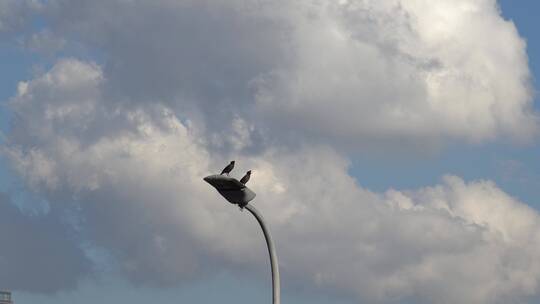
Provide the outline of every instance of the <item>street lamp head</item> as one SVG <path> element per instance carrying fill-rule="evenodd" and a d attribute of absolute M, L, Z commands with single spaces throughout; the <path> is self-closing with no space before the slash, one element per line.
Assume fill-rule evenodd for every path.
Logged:
<path fill-rule="evenodd" d="M 233 204 L 237 204 L 242 208 L 255 198 L 256 194 L 251 190 L 243 184 L 234 178 L 224 175 L 211 175 L 204 178 L 204 180 L 214 187 L 226 200 Z"/>

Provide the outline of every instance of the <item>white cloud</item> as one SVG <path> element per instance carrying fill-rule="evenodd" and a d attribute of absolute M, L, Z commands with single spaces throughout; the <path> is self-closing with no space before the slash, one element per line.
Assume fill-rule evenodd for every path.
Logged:
<path fill-rule="evenodd" d="M 479 141 L 490 140 L 502 135 L 525 138 L 535 134 L 537 119 L 529 109 L 532 102 L 525 46 L 513 24 L 502 19 L 494 1 L 354 1 L 345 5 L 314 5 L 310 7 L 311 14 L 299 14 L 295 20 L 296 29 L 293 33 L 294 51 L 298 59 L 290 66 L 261 76 L 257 100 L 257 104 L 265 114 L 268 110 L 291 127 L 305 128 L 309 133 L 351 139 L 407 137 L 413 139 L 447 137 Z"/>
<path fill-rule="evenodd" d="M 50 71 L 21 85 L 19 95 L 12 99 L 11 108 L 17 117 L 3 152 L 36 192 L 49 199 L 55 208 L 75 209 L 81 218 L 80 237 L 112 254 L 125 274 L 134 281 L 152 284 L 172 284 L 226 268 L 232 271 L 264 271 L 266 255 L 261 236 L 253 219 L 225 203 L 201 178 L 210 173 L 219 171 L 228 160 L 210 150 L 211 143 L 190 123 L 182 121 L 168 106 L 141 104 L 124 108 L 104 97 L 108 81 L 103 68 L 93 64 L 70 59 L 58 62 Z M 465 182 L 457 177 L 447 176 L 441 184 L 407 192 L 391 190 L 385 193 L 375 193 L 363 188 L 347 173 L 348 160 L 326 146 L 309 145 L 298 148 L 272 147 L 258 153 L 238 157 L 234 176 L 240 176 L 248 168 L 254 171 L 249 186 L 258 194 L 256 203 L 270 223 L 277 242 L 283 274 L 289 283 L 337 292 L 374 303 L 390 303 L 398 300 L 415 299 L 421 303 L 514 303 L 525 296 L 537 294 L 540 275 L 540 219 L 538 213 L 500 190 L 490 181 Z M 237 121 L 234 127 L 240 131 L 230 138 L 242 143 L 247 142 L 246 124 Z"/>
<path fill-rule="evenodd" d="M 520 141 L 532 138 L 537 132 L 537 116 L 532 110 L 532 98 L 525 43 L 512 23 L 502 18 L 495 0 L 424 1 L 412 0 L 368 1 L 273 1 L 175 1 L 150 2 L 96 1 L 82 6 L 76 1 L 52 1 L 53 31 L 70 37 L 107 58 L 104 70 L 109 81 L 108 93 L 125 102 L 163 102 L 182 117 L 187 117 L 208 136 L 220 137 L 234 131 L 230 122 L 238 117 L 253 127 L 253 135 L 259 138 L 246 149 L 265 143 L 308 141 L 319 143 L 331 142 L 341 149 L 357 148 L 368 143 L 415 141 L 424 144 L 452 139 L 480 142 L 505 138 Z"/>
<path fill-rule="evenodd" d="M 456 176 L 445 177 L 440 185 L 415 190 L 378 193 L 363 188 L 347 173 L 348 161 L 341 153 L 370 143 L 375 145 L 399 142 L 418 142 L 423 149 L 434 141 L 453 139 L 478 142 L 506 137 L 527 139 L 537 132 L 537 117 L 533 110 L 525 45 L 512 23 L 501 19 L 495 0 L 387 1 L 96 1 L 88 2 L 53 0 L 45 2 L 47 28 L 25 38 L 29 46 L 59 48 L 73 43 L 104 60 L 101 64 L 61 58 L 49 71 L 19 84 L 18 93 L 9 104 L 15 118 L 2 152 L 32 190 L 48 199 L 56 210 L 68 210 L 80 217 L 79 238 L 112 254 L 120 270 L 133 281 L 162 285 L 173 284 L 225 268 L 234 271 L 263 271 L 265 252 L 259 232 L 251 218 L 232 209 L 200 179 L 236 157 L 238 177 L 247 169 L 254 169 L 250 185 L 258 194 L 256 203 L 271 223 L 287 283 L 327 289 L 377 304 L 413 299 L 421 303 L 508 303 L 538 293 L 540 251 L 539 214 L 487 181 L 465 182 Z M 9 1 L 0 6 L 0 31 L 13 31 L 22 25 L 28 13 Z M 29 1 L 34 6 L 41 9 L 41 2 Z"/>

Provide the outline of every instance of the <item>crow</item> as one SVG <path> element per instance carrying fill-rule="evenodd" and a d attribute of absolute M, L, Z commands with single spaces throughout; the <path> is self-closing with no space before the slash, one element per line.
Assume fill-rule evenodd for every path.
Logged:
<path fill-rule="evenodd" d="M 227 177 L 232 170 L 233 170 L 235 163 L 234 159 L 233 161 L 230 162 L 222 171 L 220 175 L 227 174 Z"/>
<path fill-rule="evenodd" d="M 249 181 L 251 173 L 251 170 L 249 170 L 244 176 L 240 181 L 242 184 L 246 184 Z"/>

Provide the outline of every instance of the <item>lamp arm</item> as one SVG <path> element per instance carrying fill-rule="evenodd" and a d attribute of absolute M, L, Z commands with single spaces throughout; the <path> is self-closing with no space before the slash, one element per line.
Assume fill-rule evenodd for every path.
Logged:
<path fill-rule="evenodd" d="M 266 241 L 269 253 L 272 275 L 272 281 L 273 293 L 272 291 L 273 299 L 273 304 L 280 304 L 280 281 L 278 261 L 277 256 L 272 238 L 269 230 L 265 223 L 263 218 L 256 208 L 249 204 L 247 204 L 244 208 L 248 210 L 256 219 L 260 225 L 263 231 L 264 236 Z"/>

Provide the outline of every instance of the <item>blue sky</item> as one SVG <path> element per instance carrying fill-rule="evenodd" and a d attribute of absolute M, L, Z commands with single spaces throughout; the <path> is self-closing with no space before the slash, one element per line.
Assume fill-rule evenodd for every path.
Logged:
<path fill-rule="evenodd" d="M 254 302 L 270 296 L 266 260 L 252 252 L 264 253 L 262 236 L 251 230 L 255 222 L 225 205 L 214 211 L 206 211 L 218 198 L 188 177 L 215 170 L 230 158 L 240 159 L 238 171 L 254 167 L 253 183 L 260 196 L 259 203 L 277 233 L 278 253 L 284 255 L 283 303 L 438 303 L 436 298 L 451 296 L 441 290 L 463 294 L 452 300 L 489 303 L 489 299 L 459 284 L 459 278 L 422 280 L 421 269 L 404 284 L 388 273 L 420 255 L 428 260 L 442 251 L 464 250 L 472 260 L 483 248 L 466 251 L 480 235 L 463 228 L 464 221 L 483 231 L 493 219 L 479 220 L 477 215 L 460 215 L 462 201 L 451 202 L 452 216 L 439 216 L 440 209 L 429 209 L 433 201 L 462 197 L 502 201 L 511 223 L 522 213 L 522 203 L 535 209 L 525 220 L 538 217 L 540 188 L 540 145 L 536 134 L 525 143 L 516 143 L 508 134 L 528 133 L 499 117 L 503 132 L 494 134 L 495 140 L 485 140 L 475 128 L 447 128 L 446 116 L 424 117 L 425 121 L 439 121 L 417 134 L 415 122 L 392 129 L 370 120 L 370 102 L 357 109 L 359 123 L 341 122 L 351 120 L 348 95 L 355 96 L 357 83 L 333 90 L 332 79 L 348 82 L 349 64 L 369 71 L 373 62 L 350 54 L 344 41 L 352 36 L 386 50 L 370 59 L 374 61 L 393 55 L 392 42 L 407 50 L 408 31 L 389 34 L 383 24 L 370 28 L 357 9 L 328 16 L 314 9 L 293 34 L 279 24 L 303 14 L 302 8 L 282 13 L 270 6 L 259 16 L 235 7 L 220 7 L 208 15 L 193 4 L 184 10 L 170 4 L 129 6 L 99 4 L 80 10 L 75 3 L 59 1 L 59 7 L 45 8 L 20 5 L 31 12 L 26 24 L 0 34 L 0 85 L 2 145 L 11 153 L 21 150 L 21 159 L 9 154 L 0 160 L 1 203 L 19 207 L 29 232 L 0 235 L 16 245 L 33 243 L 19 238 L 40 230 L 40 241 L 65 243 L 67 256 L 80 274 L 58 267 L 58 277 L 75 280 L 75 285 L 60 282 L 44 292 L 37 287 L 25 287 L 0 275 L 0 288 L 14 286 L 15 303 L 167 303 Z M 540 75 L 540 42 L 537 35 L 539 2 L 531 0 L 513 1 L 498 1 L 505 19 L 513 21 L 525 42 L 534 95 L 533 110 L 539 110 L 536 78 Z M 393 230 L 403 230 L 418 235 L 417 227 L 435 227 L 435 240 L 381 230 L 380 241 L 364 236 L 354 223 L 380 215 L 377 204 L 405 204 L 407 200 L 428 210 L 425 215 L 411 215 L 407 206 Z M 363 88 L 366 100 L 379 100 L 396 109 L 422 94 L 414 91 L 416 82 L 397 77 L 388 94 L 374 67 L 373 82 Z M 350 244 L 367 251 L 394 248 L 400 254 L 385 256 L 382 263 L 341 265 L 358 259 L 346 250 Z M 523 299 L 538 297 L 540 286 L 527 293 L 521 286 L 501 295 L 501 299 Z M 401 32 L 400 14 L 394 24 L 383 18 L 396 12 L 382 7 L 369 18 L 385 20 Z M 321 218 L 306 215 L 296 224 L 289 214 L 301 214 L 309 208 L 320 208 Z M 48 261 L 48 254 L 65 258 L 61 248 L 25 258 Z M 29 81 L 31 96 L 16 97 L 18 82 Z M 332 36 L 335 23 L 350 29 L 349 36 Z M 326 205 L 342 198 L 352 200 L 336 211 Z M 519 59 L 507 67 L 509 80 L 516 78 Z M 470 274 L 470 286 L 488 286 L 484 279 Z M 24 268 L 25 260 L 7 255 L 9 264 Z M 329 177 L 319 178 L 315 163 L 320 160 Z M 406 66 L 404 74 L 423 75 L 418 66 Z M 357 272 L 373 270 L 373 286 Z M 185 208 L 206 199 L 203 206 L 183 212 L 175 200 Z M 0 8 L 24 16 L 17 4 Z M 69 86 L 46 80 L 65 75 Z M 444 266 L 435 265 L 442 277 L 452 277 Z M 513 235 L 506 225 L 492 235 Z M 161 26 L 178 35 L 179 42 L 162 39 L 171 37 Z M 418 59 L 432 59 L 422 51 L 411 51 Z M 298 169 L 314 180 L 298 181 Z M 369 35 L 391 38 L 380 45 Z M 304 97 L 302 84 L 316 92 Z M 380 223 L 392 223 L 392 216 L 381 216 Z M 223 232 L 223 244 L 216 240 L 216 231 Z M 296 100 L 296 109 L 281 101 Z M 201 219 L 215 221 L 212 225 L 200 225 Z M 41 33 L 43 40 L 31 40 L 34 33 Z M 280 196 L 283 191 L 291 198 L 289 203 Z M 306 76 L 327 70 L 329 75 Z M 336 96 L 335 105 L 323 97 Z M 359 198 L 375 201 L 364 206 Z M 451 260 L 457 270 L 464 264 Z M 294 79 L 305 80 L 295 88 Z M 273 41 L 284 44 L 270 49 Z M 459 177 L 448 182 L 444 175 Z M 321 189 L 312 196 L 310 187 Z M 20 105 L 8 106 L 10 98 Z M 484 96 L 471 94 L 470 100 Z M 51 124 L 46 109 L 55 120 Z M 357 230 L 361 237 L 348 234 Z M 27 268 L 24 275 L 34 276 Z"/>

